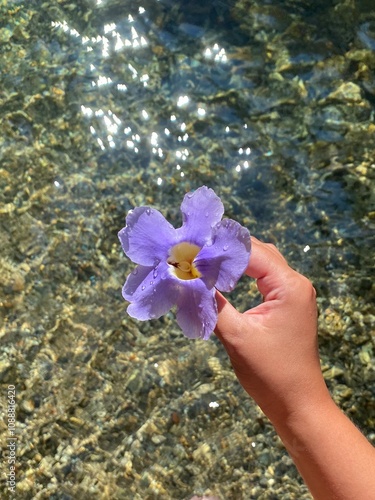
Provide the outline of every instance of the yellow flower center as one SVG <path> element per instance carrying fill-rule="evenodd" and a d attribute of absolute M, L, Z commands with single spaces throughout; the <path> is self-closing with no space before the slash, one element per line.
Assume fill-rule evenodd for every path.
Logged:
<path fill-rule="evenodd" d="M 176 245 L 171 248 L 169 253 L 169 257 L 167 261 L 174 268 L 172 271 L 177 278 L 184 280 L 189 280 L 199 278 L 201 274 L 196 268 L 193 263 L 195 258 L 201 249 L 201 248 L 196 245 L 187 242 L 183 242 Z"/>

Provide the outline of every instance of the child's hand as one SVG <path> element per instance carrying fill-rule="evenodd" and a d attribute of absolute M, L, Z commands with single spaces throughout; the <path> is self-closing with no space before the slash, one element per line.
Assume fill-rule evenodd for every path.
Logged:
<path fill-rule="evenodd" d="M 264 302 L 256 307 L 241 314 L 218 292 L 217 296 L 219 315 L 217 326 L 215 331 L 229 354 L 235 372 L 241 384 L 274 423 L 299 409 L 299 405 L 317 404 L 317 398 L 324 397 L 329 398 L 320 369 L 317 342 L 317 313 L 315 291 L 308 279 L 293 270 L 280 253 L 273 245 L 263 243 L 252 237 L 252 253 L 246 273 L 257 280 L 258 289 L 264 298 Z"/>

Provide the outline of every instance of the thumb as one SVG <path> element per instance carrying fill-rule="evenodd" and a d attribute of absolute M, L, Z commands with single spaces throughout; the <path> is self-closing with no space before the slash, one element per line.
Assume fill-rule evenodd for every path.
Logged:
<path fill-rule="evenodd" d="M 229 341 L 235 337 L 240 333 L 243 319 L 242 314 L 238 312 L 226 298 L 218 291 L 216 291 L 216 298 L 218 309 L 218 319 L 217 324 L 215 328 L 215 333 L 221 342 L 226 346 Z"/>

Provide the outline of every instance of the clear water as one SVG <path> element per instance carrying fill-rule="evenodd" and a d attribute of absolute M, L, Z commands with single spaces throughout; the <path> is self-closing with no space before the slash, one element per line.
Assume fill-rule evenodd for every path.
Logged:
<path fill-rule="evenodd" d="M 123 256 L 116 236 L 130 207 L 147 204 L 158 208 L 177 227 L 180 223 L 179 205 L 185 193 L 204 184 L 212 187 L 223 200 L 228 217 L 235 218 L 261 239 L 274 242 L 297 270 L 309 276 L 318 292 L 322 365 L 329 386 L 336 400 L 371 439 L 374 420 L 373 303 L 375 36 L 375 9 L 372 1 L 334 2 L 277 1 L 143 2 L 96 0 L 38 2 L 1 0 L 0 5 L 0 245 L 1 251 L 0 318 L 2 398 L 9 383 L 17 387 L 18 455 L 18 498 L 76 498 L 183 499 L 206 493 L 225 499 L 301 499 L 310 497 L 268 421 L 239 386 L 218 340 L 191 342 L 183 337 L 171 315 L 144 324 L 128 318 L 120 287 L 133 266 Z M 259 302 L 255 284 L 244 278 L 230 297 L 241 311 Z"/>

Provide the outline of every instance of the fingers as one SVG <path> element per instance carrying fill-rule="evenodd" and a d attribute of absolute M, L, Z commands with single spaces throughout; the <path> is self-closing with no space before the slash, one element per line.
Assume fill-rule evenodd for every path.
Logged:
<path fill-rule="evenodd" d="M 251 237 L 252 249 L 248 267 L 245 271 L 247 275 L 256 279 L 262 278 L 274 270 L 274 267 L 278 265 L 287 265 L 287 262 L 274 245 L 262 242 L 253 236 Z"/>
<path fill-rule="evenodd" d="M 261 242 L 256 238 L 252 236 L 252 251 L 248 267 L 245 272 L 249 276 L 257 279 L 257 285 L 260 292 L 266 301 L 275 298 L 275 293 L 282 288 L 285 282 L 285 274 L 291 271 L 291 269 L 284 258 L 274 245 Z"/>
<path fill-rule="evenodd" d="M 265 302 L 276 298 L 285 285 L 285 276 L 291 269 L 284 258 L 274 245 L 263 243 L 256 238 L 252 236 L 252 251 L 248 267 L 245 271 L 247 275 L 256 279 L 259 291 L 264 297 Z M 221 293 L 217 292 L 216 297 L 218 308 L 218 320 L 215 332 L 219 338 L 224 344 L 227 339 L 240 333 L 241 328 L 244 324 L 243 315 L 236 310 Z M 263 306 L 259 310 L 266 310 Z"/>

